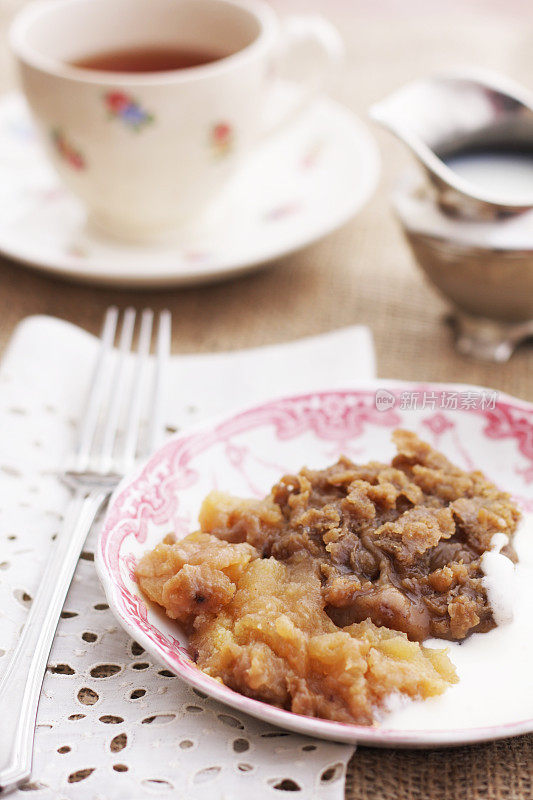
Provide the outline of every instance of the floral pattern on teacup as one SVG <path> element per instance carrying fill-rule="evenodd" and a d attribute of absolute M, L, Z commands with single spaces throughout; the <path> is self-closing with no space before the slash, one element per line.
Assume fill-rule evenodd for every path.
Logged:
<path fill-rule="evenodd" d="M 139 102 L 130 95 L 122 91 L 115 90 L 107 92 L 104 96 L 104 102 L 110 118 L 115 119 L 119 119 L 128 127 L 137 132 L 148 124 L 154 122 L 154 116 L 150 113 L 143 109 Z"/>
<path fill-rule="evenodd" d="M 86 162 L 82 152 L 75 148 L 61 129 L 55 128 L 51 133 L 52 142 L 59 156 L 75 170 L 82 170 L 86 168 Z"/>
<path fill-rule="evenodd" d="M 222 157 L 226 155 L 232 150 L 234 143 L 234 132 L 232 127 L 228 122 L 220 121 L 213 125 L 210 131 L 210 145 L 213 152 L 216 157 Z"/>

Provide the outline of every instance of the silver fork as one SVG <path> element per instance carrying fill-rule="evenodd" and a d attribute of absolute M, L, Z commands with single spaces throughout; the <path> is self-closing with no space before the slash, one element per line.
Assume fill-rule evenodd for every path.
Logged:
<path fill-rule="evenodd" d="M 151 343 L 154 313 L 148 309 L 142 313 L 136 354 L 132 352 L 136 312 L 130 308 L 125 311 L 121 327 L 117 355 L 112 355 L 118 325 L 119 311 L 113 307 L 106 311 L 99 352 L 75 453 L 69 468 L 63 475 L 73 492 L 55 548 L 47 563 L 24 628 L 0 685 L 0 794 L 23 784 L 30 776 L 37 709 L 48 658 L 60 615 L 84 542 L 98 512 L 125 473 L 134 465 L 140 441 L 142 402 L 147 386 L 146 377 Z M 155 366 L 148 405 L 150 424 L 143 451 L 146 455 L 156 446 L 162 430 L 161 405 L 165 365 L 170 349 L 170 313 L 165 311 L 160 314 L 158 325 Z M 127 406 L 123 436 L 119 430 L 123 405 Z"/>

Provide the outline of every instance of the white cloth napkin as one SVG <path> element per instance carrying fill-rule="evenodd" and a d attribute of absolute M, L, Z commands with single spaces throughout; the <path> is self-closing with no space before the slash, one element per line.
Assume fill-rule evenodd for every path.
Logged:
<path fill-rule="evenodd" d="M 56 635 L 39 708 L 31 792 L 14 792 L 13 800 L 42 800 L 139 800 L 156 796 L 200 800 L 240 800 L 252 795 L 255 800 L 288 796 L 340 800 L 344 797 L 345 768 L 354 748 L 282 732 L 200 696 L 141 652 L 116 623 L 108 607 L 91 562 L 97 530 L 95 526 L 76 572 Z M 98 340 L 68 323 L 48 317 L 30 317 L 19 326 L 0 367 L 0 497 L 0 677 L 22 625 L 67 502 L 68 492 L 56 477 L 65 455 L 71 450 Z M 354 327 L 284 345 L 217 354 L 172 356 L 169 366 L 167 420 L 171 430 L 202 418 L 277 395 L 346 386 L 375 376 L 371 335 L 366 328 Z"/>

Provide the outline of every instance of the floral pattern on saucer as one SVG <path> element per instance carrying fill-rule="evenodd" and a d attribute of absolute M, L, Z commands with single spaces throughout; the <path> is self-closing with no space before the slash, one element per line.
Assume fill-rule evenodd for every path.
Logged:
<path fill-rule="evenodd" d="M 295 201 L 284 203 L 267 210 L 263 215 L 263 220 L 267 222 L 274 222 L 283 220 L 296 214 L 301 210 L 302 206 L 299 201 L 295 200 Z"/>
<path fill-rule="evenodd" d="M 316 167 L 319 162 L 325 148 L 326 144 L 325 138 L 321 138 L 313 141 L 306 149 L 300 161 L 300 168 L 303 170 L 308 170 Z"/>
<path fill-rule="evenodd" d="M 115 119 L 119 119 L 128 127 L 137 132 L 149 124 L 154 123 L 154 116 L 150 113 L 143 109 L 137 100 L 127 93 L 116 90 L 108 92 L 104 95 L 104 102 L 110 118 Z"/>
<path fill-rule="evenodd" d="M 51 133 L 52 142 L 59 156 L 75 170 L 82 170 L 86 168 L 86 162 L 84 157 L 80 150 L 73 146 L 61 129 L 54 129 Z"/>

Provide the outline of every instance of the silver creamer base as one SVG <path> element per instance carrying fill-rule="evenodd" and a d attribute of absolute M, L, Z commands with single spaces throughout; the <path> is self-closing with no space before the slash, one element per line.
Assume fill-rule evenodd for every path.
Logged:
<path fill-rule="evenodd" d="M 508 360 L 517 346 L 533 334 L 533 211 L 507 218 L 487 221 L 472 221 L 453 217 L 441 210 L 430 187 L 417 175 L 411 175 L 402 181 L 393 196 L 393 205 L 416 261 L 434 287 L 452 304 L 456 347 L 460 353 L 478 359 L 500 362 Z"/>

